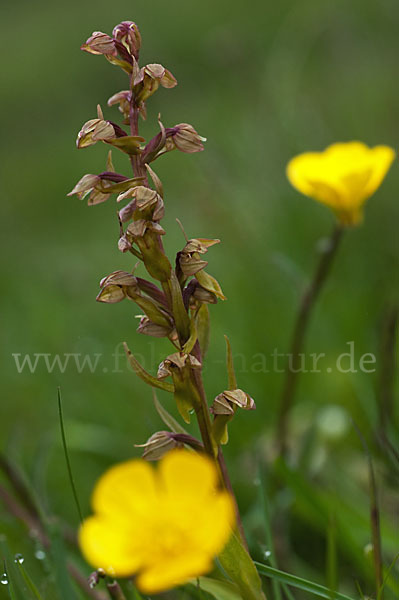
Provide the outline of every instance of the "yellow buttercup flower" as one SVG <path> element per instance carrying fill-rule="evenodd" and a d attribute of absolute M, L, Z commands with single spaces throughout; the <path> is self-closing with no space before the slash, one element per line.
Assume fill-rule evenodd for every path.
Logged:
<path fill-rule="evenodd" d="M 390 147 L 381 145 L 371 148 L 360 142 L 355 141 L 346 143 L 335 143 L 322 152 L 311 152 L 301 154 L 295 157 L 288 163 L 287 170 L 288 179 L 295 188 L 304 194 L 330 207 L 334 212 L 342 225 L 357 225 L 362 219 L 362 208 L 365 201 L 378 189 L 387 173 L 395 157 L 395 151 Z"/>
<path fill-rule="evenodd" d="M 83 522 L 79 534 L 79 541 L 82 551 L 88 562 L 96 568 L 103 568 L 110 576 L 123 577 L 136 575 L 136 585 L 143 593 L 155 593 L 169 589 L 211 570 L 213 558 L 223 549 L 231 533 L 234 520 L 233 502 L 228 492 L 218 489 L 218 475 L 214 463 L 206 456 L 183 450 L 173 450 L 165 455 L 156 470 L 148 463 L 140 459 L 127 461 L 111 468 L 98 481 L 92 497 L 92 506 L 95 514 Z"/>

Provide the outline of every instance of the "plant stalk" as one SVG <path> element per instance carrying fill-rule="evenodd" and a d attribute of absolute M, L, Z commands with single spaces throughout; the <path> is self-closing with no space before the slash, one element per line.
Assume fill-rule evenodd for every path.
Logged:
<path fill-rule="evenodd" d="M 287 445 L 288 423 L 290 414 L 294 401 L 298 380 L 301 358 L 300 354 L 303 349 L 306 335 L 312 313 L 319 295 L 330 272 L 331 267 L 342 237 L 343 229 L 340 225 L 336 225 L 320 258 L 312 279 L 310 283 L 303 294 L 297 314 L 291 342 L 290 350 L 291 362 L 287 367 L 285 373 L 285 378 L 279 408 L 276 445 L 279 454 L 284 456 L 287 451 Z"/>
<path fill-rule="evenodd" d="M 245 592 L 244 597 L 250 600 L 259 600 L 264 599 L 261 588 L 261 584 L 247 549 L 247 545 L 237 503 L 228 474 L 221 448 L 216 446 L 212 434 L 212 423 L 203 383 L 201 369 L 191 369 L 191 375 L 192 381 L 198 393 L 198 401 L 195 406 L 195 411 L 205 451 L 216 461 L 223 486 L 228 490 L 233 499 L 235 507 L 238 539 L 236 548 L 240 548 L 241 559 L 235 558 L 235 549 L 231 558 L 227 560 L 231 576 L 232 563 L 237 563 L 233 570 L 236 581 L 242 577 L 250 577 L 247 584 L 241 583 Z M 176 324 L 181 323 L 177 315 L 182 316 L 178 313 L 184 306 L 181 290 L 178 285 L 177 294 L 181 294 L 181 298 L 176 306 L 176 290 L 171 279 L 173 275 L 166 280 L 160 281 Z M 131 84 L 132 94 L 130 105 L 130 127 L 131 135 L 138 136 L 139 132 L 138 119 L 139 113 L 132 86 Z M 145 182 L 148 182 L 145 166 L 142 162 L 140 153 L 131 157 L 131 163 L 133 171 L 135 177 L 146 176 Z M 177 326 L 180 344 L 180 348 L 187 341 L 185 331 Z M 198 339 L 192 353 L 201 363 L 202 361 Z M 159 240 L 160 249 L 164 252 L 161 238 Z M 227 547 L 224 552 L 230 555 Z"/>

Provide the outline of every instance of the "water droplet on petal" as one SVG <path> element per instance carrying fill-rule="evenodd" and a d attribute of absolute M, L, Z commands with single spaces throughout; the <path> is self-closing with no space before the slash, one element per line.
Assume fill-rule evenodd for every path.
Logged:
<path fill-rule="evenodd" d="M 1 576 L 0 581 L 0 583 L 4 585 L 8 585 L 9 582 L 7 573 L 3 573 Z"/>
<path fill-rule="evenodd" d="M 14 558 L 14 562 L 19 564 L 23 564 L 25 559 L 24 558 L 22 554 L 18 553 L 17 553 Z"/>
<path fill-rule="evenodd" d="M 270 558 L 271 555 L 271 551 L 267 550 L 264 553 L 264 558 Z"/>

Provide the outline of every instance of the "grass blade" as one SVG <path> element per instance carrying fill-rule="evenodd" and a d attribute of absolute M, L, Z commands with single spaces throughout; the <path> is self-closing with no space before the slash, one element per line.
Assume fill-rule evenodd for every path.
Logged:
<path fill-rule="evenodd" d="M 377 486 L 371 454 L 365 438 L 356 423 L 354 421 L 353 424 L 354 428 L 362 444 L 368 465 L 370 504 L 370 520 L 373 549 L 373 556 L 375 576 L 376 596 L 380 596 L 382 599 L 383 581 L 383 571 L 382 550 L 380 524 L 380 514 L 378 500 Z"/>
<path fill-rule="evenodd" d="M 2 585 L 6 585 L 7 586 L 8 596 L 10 600 L 16 600 L 16 596 L 14 594 L 13 588 L 7 566 L 7 562 L 4 558 L 4 570 L 2 576 Z M 5 578 L 6 579 L 8 583 L 3 583 L 3 578 Z"/>
<path fill-rule="evenodd" d="M 28 588 L 36 599 L 37 600 L 43 600 L 43 598 L 35 584 L 21 563 L 17 560 L 16 559 L 16 563 L 19 571 Z"/>
<path fill-rule="evenodd" d="M 259 462 L 258 472 L 260 483 L 259 489 L 260 491 L 260 500 L 263 511 L 264 520 L 265 538 L 266 545 L 270 552 L 270 562 L 273 568 L 277 568 L 277 564 L 270 522 L 270 511 L 266 488 L 266 484 L 264 472 Z M 274 577 L 272 580 L 272 586 L 275 600 L 281 600 L 282 597 L 281 592 L 281 586 L 279 581 Z"/>
<path fill-rule="evenodd" d="M 9 547 L 5 536 L 1 535 L 0 538 L 0 545 L 3 561 L 4 569 L 2 575 L 2 581 L 3 577 L 9 583 L 1 583 L 2 587 L 7 589 L 7 597 L 11 600 L 21 600 L 21 598 L 26 599 L 26 589 L 25 585 L 21 580 L 20 575 L 16 568 L 16 565 Z"/>
<path fill-rule="evenodd" d="M 378 591 L 377 600 L 381 600 L 382 599 L 383 591 L 386 585 L 389 581 L 391 577 L 391 572 L 396 564 L 399 558 L 399 553 L 398 553 L 384 574 L 384 579 L 380 589 Z"/>
<path fill-rule="evenodd" d="M 331 590 L 332 598 L 333 596 L 333 590 L 335 590 L 337 586 L 338 581 L 337 576 L 337 562 L 336 539 L 336 523 L 335 516 L 336 515 L 332 514 L 329 520 L 327 530 L 327 540 L 326 563 L 326 580 L 328 588 Z"/>
<path fill-rule="evenodd" d="M 81 509 L 74 480 L 67 446 L 66 439 L 64 424 L 62 405 L 61 392 L 60 388 L 58 388 L 58 402 L 59 418 L 60 426 L 62 441 L 65 457 L 70 483 L 72 490 L 73 495 L 79 516 L 80 522 L 83 523 L 83 518 Z"/>
<path fill-rule="evenodd" d="M 255 562 L 255 566 L 260 574 L 270 578 L 274 578 L 281 582 L 319 597 L 329 600 L 355 600 L 348 596 L 335 591 L 332 591 L 326 587 L 316 583 L 293 575 L 263 564 Z"/>

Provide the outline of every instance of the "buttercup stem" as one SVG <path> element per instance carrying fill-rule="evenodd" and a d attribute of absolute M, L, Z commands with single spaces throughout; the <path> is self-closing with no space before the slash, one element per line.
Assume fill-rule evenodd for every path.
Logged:
<path fill-rule="evenodd" d="M 301 354 L 310 320 L 311 315 L 319 295 L 328 276 L 343 233 L 343 227 L 337 224 L 328 240 L 326 247 L 322 253 L 310 284 L 306 288 L 301 300 L 295 323 L 290 349 L 291 363 L 286 369 L 285 374 L 285 378 L 279 408 L 276 445 L 279 454 L 284 456 L 287 451 L 287 433 L 289 416 L 294 402 L 300 367 Z"/>

